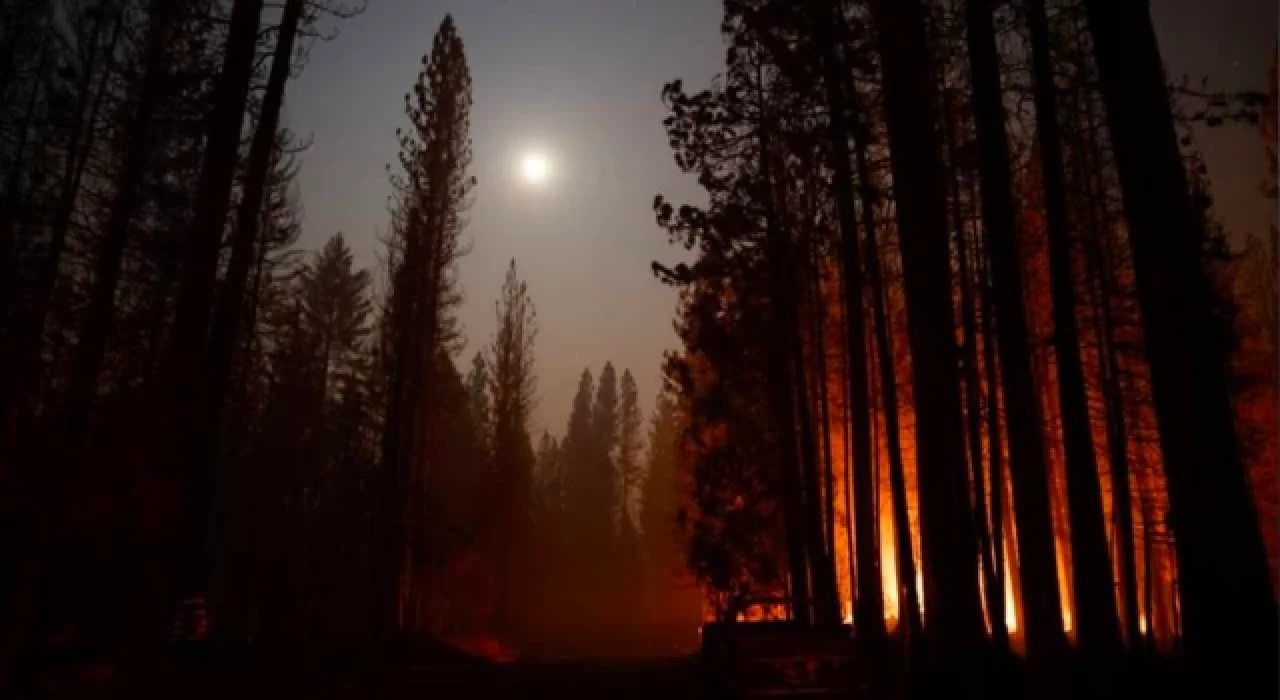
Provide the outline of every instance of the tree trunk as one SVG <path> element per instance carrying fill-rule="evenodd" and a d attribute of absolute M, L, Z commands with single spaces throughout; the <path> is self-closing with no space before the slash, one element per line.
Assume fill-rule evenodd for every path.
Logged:
<path fill-rule="evenodd" d="M 859 635 L 873 642 L 882 640 L 885 633 L 880 554 L 877 540 L 868 389 L 865 319 L 863 296 L 864 281 L 860 254 L 849 148 L 848 101 L 843 90 L 844 82 L 841 77 L 847 70 L 839 61 L 834 38 L 830 30 L 831 23 L 845 21 L 838 13 L 824 12 L 815 17 L 821 47 L 825 89 L 830 110 L 828 124 L 831 143 L 830 158 L 834 176 L 832 186 L 834 192 L 841 235 L 842 273 L 846 319 L 847 373 L 852 416 L 853 482 L 855 500 L 854 525 L 857 568 L 856 618 Z"/>
<path fill-rule="evenodd" d="M 266 182 L 277 141 L 279 116 L 292 63 L 294 43 L 304 4 L 303 0 L 288 0 L 281 17 L 267 86 L 249 153 L 229 263 L 214 312 L 213 323 L 201 378 L 203 382 L 195 411 L 191 445 L 193 463 L 209 474 L 216 472 L 222 449 L 222 431 L 233 362 L 243 316 L 245 293 L 262 219 L 261 212 Z M 209 507 L 214 510 L 215 524 L 222 525 L 223 508 L 214 508 L 210 501 Z"/>
<path fill-rule="evenodd" d="M 820 595 L 820 585 L 810 563 L 822 553 L 810 551 L 814 544 L 809 532 L 809 522 L 799 464 L 794 411 L 794 388 L 792 384 L 792 362 L 789 356 L 788 340 L 790 336 L 788 315 L 794 315 L 795 309 L 787 306 L 786 283 L 785 233 L 779 227 L 773 205 L 774 193 L 770 166 L 768 124 L 757 125 L 766 214 L 766 244 L 768 249 L 771 307 L 771 331 L 768 347 L 768 380 L 771 412 L 774 420 L 784 485 L 784 517 L 786 524 L 791 581 L 793 617 L 803 625 L 812 625 L 819 617 L 816 613 Z M 764 104 L 763 87 L 758 84 L 760 107 Z"/>
<path fill-rule="evenodd" d="M 19 423 L 27 413 L 32 383 L 38 374 L 36 368 L 50 302 L 57 279 L 76 200 L 89 155 L 93 145 L 93 129 L 106 92 L 107 81 L 114 74 L 111 61 L 123 23 L 124 15 L 118 11 L 105 53 L 107 65 L 103 69 L 95 91 L 88 90 L 91 71 L 86 68 L 84 79 L 79 87 L 80 99 L 75 111 L 76 116 L 68 143 L 61 184 L 48 244 L 35 277 L 36 288 L 32 297 L 31 307 L 21 315 L 18 328 L 11 339 L 13 358 L 6 362 L 10 376 L 0 399 L 4 402 L 1 428 L 0 449 L 13 449 L 14 443 L 23 428 Z M 89 55 L 95 55 L 97 31 Z M 86 118 L 84 111 L 92 94 L 92 101 Z"/>
<path fill-rule="evenodd" d="M 974 117 L 979 149 L 982 218 L 987 232 L 994 300 L 999 317 L 997 332 L 1005 396 L 1009 406 L 1006 415 L 1011 455 L 1017 537 L 1025 596 L 1024 625 L 1028 655 L 1034 658 L 1054 657 L 1064 649 L 1065 641 L 1056 569 L 1042 419 L 1032 371 L 1011 191 L 1012 183 L 998 60 L 991 11 L 987 0 L 966 0 L 968 49 L 971 65 Z"/>
<path fill-rule="evenodd" d="M 231 256 L 216 308 L 204 374 L 207 387 L 205 397 L 206 423 L 215 428 L 213 443 L 204 451 L 210 455 L 217 452 L 216 427 L 221 421 L 236 342 L 240 334 L 244 297 L 262 219 L 261 212 L 266 180 L 277 143 L 279 116 L 292 63 L 294 43 L 305 0 L 287 0 L 282 14 L 267 87 L 249 154 L 245 182 L 237 215 Z"/>
<path fill-rule="evenodd" d="M 982 453 L 981 383 L 978 375 L 977 322 L 972 261 L 977 252 L 968 236 L 962 203 L 963 184 L 956 144 L 956 130 L 958 126 L 949 93 L 941 94 L 947 159 L 951 170 L 952 195 L 950 208 L 955 234 L 959 274 L 959 288 L 961 300 L 961 320 L 964 336 L 961 365 L 963 369 L 965 424 L 972 484 L 974 529 L 978 540 L 980 572 L 983 578 L 983 592 L 993 641 L 998 649 L 1004 650 L 1008 647 L 1007 631 L 995 619 L 993 611 L 999 606 L 1003 591 L 997 584 L 998 574 L 994 564 L 992 541 L 987 519 L 986 482 Z"/>
<path fill-rule="evenodd" d="M 1112 511 L 1121 562 L 1121 595 L 1125 635 L 1131 648 L 1138 648 L 1141 638 L 1139 622 L 1132 498 L 1128 457 L 1128 440 L 1119 363 L 1111 311 L 1113 294 L 1109 277 L 1109 266 L 1105 264 L 1100 242 L 1096 239 L 1100 233 L 1095 223 L 1090 228 L 1086 244 L 1087 273 L 1097 286 L 1093 314 L 1098 336 L 1098 360 L 1104 400 L 1112 490 Z"/>
<path fill-rule="evenodd" d="M 12 268 L 12 257 L 18 230 L 20 212 L 23 207 L 22 198 L 24 179 L 27 169 L 27 148 L 30 143 L 41 95 L 45 93 L 46 72 L 52 51 L 42 47 L 34 74 L 31 79 L 31 91 L 16 129 L 17 141 L 15 152 L 4 178 L 3 198 L 0 202 L 0 314 L 6 314 L 16 294 L 17 276 Z M 4 321 L 4 316 L 0 315 L 0 321 Z"/>
<path fill-rule="evenodd" d="M 1128 223 L 1163 458 L 1182 585 L 1186 655 L 1195 672 L 1210 673 L 1227 667 L 1242 670 L 1233 679 L 1267 697 L 1276 695 L 1276 605 L 1272 595 L 1265 552 L 1234 427 L 1222 319 L 1215 317 L 1212 288 L 1203 264 L 1204 231 L 1192 203 L 1170 109 L 1161 60 L 1147 3 L 1086 0 L 1085 5 L 1094 41 L 1098 71 Z"/>
<path fill-rule="evenodd" d="M 883 72 L 885 108 L 895 192 L 907 301 L 917 420 L 917 456 L 926 598 L 929 608 L 930 638 L 940 646 L 971 651 L 984 637 L 976 567 L 977 553 L 971 527 L 956 357 L 957 353 L 952 315 L 945 197 L 937 136 L 932 121 L 936 103 L 920 0 L 881 0 L 874 4 Z M 939 659 L 959 671 L 959 660 Z"/>
<path fill-rule="evenodd" d="M 1048 234 L 1055 351 L 1067 479 L 1072 556 L 1072 572 L 1076 603 L 1075 624 L 1078 645 L 1087 652 L 1114 657 L 1121 647 L 1101 493 L 1086 396 L 1077 325 L 1071 242 L 1068 228 L 1065 180 L 1056 93 L 1049 43 L 1049 32 L 1044 0 L 1029 0 L 1026 5 L 1032 46 L 1035 108 Z"/>
<path fill-rule="evenodd" d="M 988 598 L 993 637 L 999 650 L 1007 650 L 1009 646 L 1005 595 L 1006 581 L 1005 551 L 1006 543 L 1004 512 L 1006 507 L 1004 494 L 1003 443 L 1000 428 L 1000 385 L 997 367 L 998 360 L 994 318 L 995 312 L 991 297 L 987 266 L 979 264 L 980 256 L 975 254 L 974 265 L 977 269 L 979 300 L 981 307 L 981 332 L 983 339 L 983 359 L 986 389 L 986 427 L 988 451 L 988 476 L 990 483 L 990 501 L 992 545 L 991 551 L 997 595 Z"/>
<path fill-rule="evenodd" d="M 880 263 L 880 247 L 877 239 L 876 198 L 866 160 L 866 153 L 869 137 L 864 126 L 859 126 L 856 143 L 856 162 L 863 219 L 863 227 L 866 232 L 866 259 L 868 279 L 871 290 L 875 341 L 884 406 L 892 512 L 896 539 L 896 557 L 901 623 L 905 629 L 910 652 L 918 651 L 923 631 L 919 595 L 916 584 L 916 570 L 902 452 L 895 370 L 895 362 L 887 309 L 886 290 Z"/>
<path fill-rule="evenodd" d="M 984 584 L 983 589 L 993 640 L 999 649 L 1007 649 L 1007 631 L 1003 626 L 1003 621 L 995 617 L 997 608 L 1002 608 L 1003 592 L 993 554 L 994 548 L 988 522 L 987 487 L 988 480 L 982 452 L 982 385 L 979 373 L 977 342 L 977 328 L 973 268 L 970 255 L 975 255 L 963 221 L 957 217 L 957 247 L 959 259 L 962 311 L 965 341 L 963 346 L 966 407 L 966 423 L 973 482 L 975 526 L 979 543 L 981 572 Z M 954 206 L 959 209 L 957 188 L 957 202 Z M 993 489 L 999 486 L 992 482 Z"/>
<path fill-rule="evenodd" d="M 822 287 L 820 259 L 814 242 L 812 226 L 807 226 L 802 234 L 804 241 L 806 268 L 805 290 L 809 297 L 808 305 L 810 309 L 812 342 L 814 349 L 813 376 L 817 395 L 819 428 L 817 436 L 822 450 L 821 465 L 823 485 L 823 523 L 830 549 L 834 553 L 836 546 L 836 529 L 833 454 L 831 444 L 831 424 L 826 331 L 827 309 Z"/>
<path fill-rule="evenodd" d="M 1101 237 L 1103 232 L 1093 208 L 1086 207 L 1087 233 L 1085 240 L 1087 272 L 1095 287 L 1094 320 L 1098 335 L 1099 373 L 1102 379 L 1112 490 L 1112 510 L 1121 561 L 1121 575 L 1120 582 L 1125 634 L 1131 649 L 1139 649 L 1144 642 L 1140 622 L 1133 502 L 1128 451 L 1128 429 L 1124 404 L 1122 379 L 1112 309 L 1115 294 L 1111 277 L 1113 267 L 1103 248 Z M 1093 202 L 1100 201 L 1099 189 L 1093 186 L 1091 175 L 1087 198 Z"/>
<path fill-rule="evenodd" d="M 19 422 L 25 414 L 28 385 L 34 378 L 25 361 L 30 343 L 27 330 L 34 309 L 21 309 L 18 271 L 13 257 L 15 253 L 23 175 L 26 162 L 25 155 L 43 79 L 47 50 L 42 52 L 40 64 L 18 131 L 17 151 L 5 181 L 3 204 L 0 208 L 0 327 L 5 336 L 0 342 L 0 357 L 3 361 L 0 377 L 0 451 L 7 453 L 16 449 L 21 436 Z M 11 475 L 0 471 L 0 484 L 4 484 Z"/>
<path fill-rule="evenodd" d="M 75 353 L 65 407 L 66 439 L 70 455 L 78 453 L 87 437 L 90 417 L 95 400 L 108 337 L 114 323 L 114 305 L 124 252 L 134 217 L 141 202 L 140 189 L 154 147 L 152 119 L 168 78 L 167 52 L 171 29 L 177 18 L 179 4 L 170 0 L 152 0 L 144 52 L 144 71 L 138 102 L 129 118 L 121 143 L 125 149 L 103 241 L 98 248 L 93 285 Z"/>
<path fill-rule="evenodd" d="M 200 171 L 191 233 L 177 299 L 170 344 L 161 367 L 163 391 L 170 392 L 161 398 L 161 407 L 169 411 L 176 438 L 161 446 L 157 468 L 180 474 L 183 496 L 180 552 L 175 582 L 178 596 L 204 595 L 210 577 L 209 521 L 215 485 L 214 455 L 208 454 L 221 427 L 208 422 L 213 418 L 201 409 L 207 398 L 203 374 L 220 247 L 227 217 L 262 8 L 262 0 L 237 0 L 234 6 L 208 130 L 204 162 Z"/>
<path fill-rule="evenodd" d="M 801 312 L 797 296 L 799 290 L 789 236 L 777 222 L 786 220 L 785 212 L 777 212 L 773 220 L 774 253 L 779 259 L 780 270 L 779 291 L 782 295 L 773 297 L 781 301 L 788 339 L 792 397 L 794 403 L 798 429 L 799 454 L 807 499 L 804 510 L 806 539 L 809 551 L 814 611 L 814 623 L 818 625 L 837 625 L 840 621 L 839 604 L 831 544 L 824 535 L 821 500 L 822 494 L 813 428 L 812 405 L 809 399 L 805 378 Z M 780 208 L 785 197 L 776 197 L 775 201 Z M 772 179 L 765 181 L 772 188 Z"/>

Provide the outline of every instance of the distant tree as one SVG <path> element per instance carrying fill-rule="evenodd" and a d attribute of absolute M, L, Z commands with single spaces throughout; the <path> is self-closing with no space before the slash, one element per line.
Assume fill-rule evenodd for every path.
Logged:
<path fill-rule="evenodd" d="M 535 490 L 538 500 L 536 511 L 542 517 L 537 527 L 544 540 L 554 539 L 556 528 L 561 524 L 564 504 L 564 488 L 562 451 L 559 442 L 545 430 L 539 438 L 535 456 Z"/>
<path fill-rule="evenodd" d="M 587 494 L 584 488 L 587 484 L 585 469 L 593 451 L 592 416 L 592 403 L 595 392 L 595 382 L 589 369 L 584 369 L 581 374 L 568 419 L 565 436 L 561 443 L 561 451 L 569 481 L 571 508 L 579 515 L 584 506 Z"/>
<path fill-rule="evenodd" d="M 491 447 L 492 420 L 489 390 L 489 373 L 483 352 L 477 352 L 473 357 L 465 382 L 467 391 L 467 405 L 470 416 L 476 427 L 476 441 L 486 455 Z"/>
<path fill-rule="evenodd" d="M 615 453 L 619 440 L 620 413 L 617 374 L 612 364 L 607 361 L 601 372 L 597 386 L 592 412 L 591 427 L 594 443 L 596 467 L 604 470 L 606 474 L 612 474 L 615 463 Z"/>
<path fill-rule="evenodd" d="M 669 391 L 663 389 L 657 395 L 650 418 L 646 443 L 645 468 L 639 510 L 639 521 L 644 572 L 645 610 L 651 615 L 669 610 L 669 596 L 676 569 L 684 566 L 679 557 L 676 488 L 677 451 L 681 438 L 681 427 L 676 401 Z"/>
<path fill-rule="evenodd" d="M 532 521 L 532 488 L 535 464 L 528 428 L 529 415 L 533 407 L 536 379 L 534 373 L 534 347 L 537 331 L 536 313 L 525 282 L 519 278 L 516 263 L 511 260 L 499 298 L 495 304 L 498 328 L 486 354 L 491 370 L 489 388 L 493 403 L 493 455 L 487 487 L 487 507 L 491 533 L 491 546 L 497 573 L 498 604 L 497 623 L 500 629 L 509 633 L 519 631 L 521 611 L 526 607 L 531 563 L 528 559 Z"/>
<path fill-rule="evenodd" d="M 367 296 L 370 278 L 366 270 L 353 271 L 353 255 L 339 232 L 331 237 L 312 262 L 303 269 L 299 281 L 302 310 L 319 346 L 322 388 L 321 394 L 327 402 L 331 396 L 341 396 L 344 390 L 355 386 L 355 366 L 362 360 L 361 347 L 368 333 L 371 304 Z"/>
<path fill-rule="evenodd" d="M 584 469 L 587 473 L 586 477 L 593 486 L 587 505 L 587 519 L 580 524 L 583 528 L 582 542 L 587 590 L 595 592 L 597 609 L 594 615 L 604 618 L 615 611 L 611 595 L 616 592 L 610 580 L 611 566 L 609 556 L 616 532 L 618 505 L 617 473 L 615 457 L 619 434 L 620 412 L 617 375 L 612 363 L 606 362 L 598 379 L 591 417 L 591 451 Z"/>
<path fill-rule="evenodd" d="M 557 550 L 559 558 L 558 565 L 565 571 L 565 575 L 582 582 L 585 594 L 594 594 L 584 578 L 593 552 L 589 546 L 599 534 L 595 532 L 589 532 L 589 528 L 600 527 L 599 504 L 609 497 L 611 484 L 601 479 L 594 468 L 595 442 L 592 423 L 592 406 L 596 385 L 590 369 L 583 369 L 572 404 L 564 436 L 560 444 L 560 454 L 564 494 L 563 528 Z M 552 598 L 566 618 L 584 621 L 589 618 L 591 612 L 583 596 L 578 596 L 571 606 L 565 597 Z"/>
<path fill-rule="evenodd" d="M 634 377 L 628 368 L 622 375 L 620 389 L 617 441 L 614 454 L 618 488 L 618 518 L 635 519 L 638 515 L 636 506 L 642 479 L 640 459 L 642 419 L 638 403 L 638 392 Z"/>

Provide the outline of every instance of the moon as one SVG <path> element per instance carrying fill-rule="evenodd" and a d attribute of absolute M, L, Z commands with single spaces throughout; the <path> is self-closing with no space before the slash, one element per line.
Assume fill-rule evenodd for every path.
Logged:
<path fill-rule="evenodd" d="M 525 154 L 520 163 L 520 173 L 524 181 L 528 184 L 536 186 L 541 185 L 546 182 L 550 174 L 550 163 L 545 154 L 538 152 L 533 152 Z"/>

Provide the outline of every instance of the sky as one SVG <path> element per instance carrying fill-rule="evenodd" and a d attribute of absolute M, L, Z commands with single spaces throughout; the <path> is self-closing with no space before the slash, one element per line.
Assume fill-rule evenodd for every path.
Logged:
<path fill-rule="evenodd" d="M 680 77 L 692 90 L 706 85 L 723 64 L 718 0 L 371 0 L 365 14 L 341 23 L 336 40 L 316 43 L 303 73 L 290 84 L 285 113 L 289 127 L 313 141 L 301 159 L 300 192 L 306 218 L 300 246 L 317 250 L 334 232 L 343 232 L 363 266 L 376 267 L 387 218 L 387 164 L 396 161 L 395 128 L 404 125 L 403 102 L 443 15 L 452 13 L 465 46 L 473 81 L 472 135 L 477 186 L 465 235 L 471 248 L 459 265 L 465 301 L 458 312 L 469 343 L 456 362 L 463 369 L 494 333 L 494 305 L 508 262 L 514 258 L 537 309 L 538 402 L 531 418 L 531 432 L 562 434 L 581 370 L 588 366 L 596 377 L 606 360 L 635 374 L 644 411 L 660 387 L 661 353 L 678 345 L 672 326 L 677 296 L 652 276 L 650 261 L 678 259 L 651 215 L 653 195 L 662 193 L 675 202 L 702 202 L 696 183 L 676 169 L 661 122 L 666 114 L 659 97 L 663 83 Z M 1263 87 L 1276 40 L 1276 4 L 1268 0 L 1152 0 L 1153 16 L 1169 74 L 1207 75 L 1213 88 Z M 1224 127 L 1200 133 L 1221 220 L 1235 233 L 1264 233 L 1275 209 L 1256 192 L 1265 170 L 1256 129 Z M 534 150 L 547 154 L 553 172 L 544 187 L 531 188 L 518 177 L 521 157 Z"/>

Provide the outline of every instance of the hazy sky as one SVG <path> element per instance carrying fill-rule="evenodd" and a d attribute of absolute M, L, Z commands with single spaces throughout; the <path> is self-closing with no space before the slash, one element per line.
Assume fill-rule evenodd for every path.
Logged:
<path fill-rule="evenodd" d="M 473 247 L 460 266 L 466 300 L 460 312 L 469 344 L 457 363 L 466 368 L 470 355 L 488 343 L 495 327 L 493 304 L 509 259 L 515 258 L 537 308 L 540 329 L 537 341 L 538 399 L 531 428 L 561 434 L 581 369 L 589 365 L 596 375 L 606 359 L 636 374 L 645 411 L 658 388 L 661 353 L 677 343 L 671 327 L 676 295 L 652 278 L 650 260 L 675 256 L 653 221 L 650 202 L 659 191 L 678 201 L 699 201 L 698 189 L 675 168 L 661 123 L 665 114 L 658 95 L 664 82 L 679 77 L 692 87 L 703 86 L 721 67 L 724 53 L 718 32 L 721 8 L 716 0 L 370 0 L 366 14 L 343 23 L 338 40 L 315 45 L 304 74 L 290 85 L 287 106 L 288 126 L 315 139 L 303 160 L 300 188 L 306 213 L 302 246 L 316 249 L 332 232 L 343 231 L 363 264 L 376 265 L 377 235 L 386 225 L 387 165 L 396 159 L 395 129 L 404 124 L 403 95 L 415 79 L 442 16 L 452 13 L 466 47 L 473 80 L 472 134 L 478 186 L 466 235 Z M 1275 44 L 1276 8 L 1270 0 L 1153 0 L 1153 10 L 1170 74 L 1209 75 L 1214 86 L 1262 86 Z M 1231 230 L 1263 232 L 1275 213 L 1255 191 L 1264 170 L 1257 132 L 1246 128 L 1223 128 L 1201 137 L 1222 216 Z M 542 189 L 530 189 L 517 178 L 518 159 L 531 148 L 545 152 L 552 161 L 553 179 Z"/>

